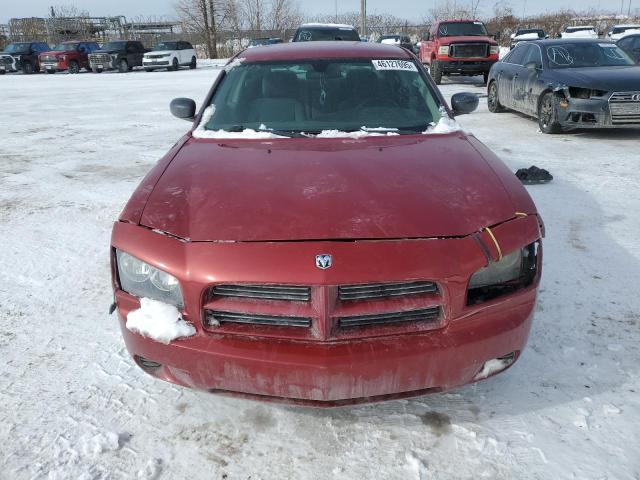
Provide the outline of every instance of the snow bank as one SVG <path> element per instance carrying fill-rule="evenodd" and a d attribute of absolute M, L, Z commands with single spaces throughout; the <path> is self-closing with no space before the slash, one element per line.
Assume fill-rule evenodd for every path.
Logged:
<path fill-rule="evenodd" d="M 195 335 L 196 331 L 193 325 L 183 320 L 180 313 L 176 307 L 165 303 L 146 298 L 140 299 L 141 308 L 130 312 L 127 316 L 126 328 L 133 332 L 152 339 L 161 343 L 167 344 L 176 339 Z"/>
<path fill-rule="evenodd" d="M 460 126 L 455 120 L 451 118 L 447 115 L 442 115 L 438 123 L 429 128 L 422 133 L 425 134 L 442 134 L 455 132 L 461 130 Z"/>

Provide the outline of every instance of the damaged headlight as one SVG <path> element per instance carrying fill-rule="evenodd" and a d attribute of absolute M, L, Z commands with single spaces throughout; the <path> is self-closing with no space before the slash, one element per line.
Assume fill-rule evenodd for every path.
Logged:
<path fill-rule="evenodd" d="M 472 305 L 484 302 L 516 291 L 532 284 L 537 272 L 537 259 L 539 242 L 535 242 L 523 248 L 506 255 L 499 261 L 493 262 L 479 270 L 470 278 L 468 289 L 467 304 Z"/>
<path fill-rule="evenodd" d="M 175 277 L 140 260 L 125 252 L 116 249 L 116 257 L 119 281 L 121 289 L 132 295 L 142 298 L 143 297 L 149 298 L 179 307 L 183 305 L 183 299 L 181 289 L 179 282 Z"/>
<path fill-rule="evenodd" d="M 572 98 L 585 99 L 589 99 L 593 97 L 600 97 L 606 94 L 606 92 L 601 90 L 597 90 L 588 88 L 574 87 L 569 87 L 569 93 Z"/>

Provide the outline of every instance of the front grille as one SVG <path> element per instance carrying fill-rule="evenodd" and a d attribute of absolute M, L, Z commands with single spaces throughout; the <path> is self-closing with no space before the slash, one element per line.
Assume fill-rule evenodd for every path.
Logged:
<path fill-rule="evenodd" d="M 463 58 L 486 57 L 489 55 L 489 44 L 483 43 L 470 43 L 466 44 L 452 44 L 450 47 L 450 57 L 459 58 Z"/>
<path fill-rule="evenodd" d="M 372 284 L 339 286 L 339 299 L 343 301 L 362 300 L 368 299 L 392 297 L 433 293 L 437 293 L 437 285 L 432 282 L 410 282 L 406 283 Z"/>
<path fill-rule="evenodd" d="M 440 308 L 437 306 L 429 308 L 416 310 L 377 314 L 342 317 L 338 319 L 340 328 L 376 325 L 383 325 L 399 323 L 414 322 L 428 322 L 438 319 L 440 315 Z"/>
<path fill-rule="evenodd" d="M 166 58 L 166 55 L 147 55 L 146 58 L 151 59 L 155 59 Z"/>
<path fill-rule="evenodd" d="M 310 301 L 310 288 L 303 286 L 275 285 L 218 285 L 214 287 L 212 292 L 214 296 L 233 297 L 278 300 L 303 301 Z"/>
<path fill-rule="evenodd" d="M 267 315 L 261 315 L 255 314 L 206 310 L 206 318 L 208 326 L 218 326 L 225 323 L 234 323 L 260 325 L 298 327 L 307 328 L 311 326 L 311 318 L 302 317 Z"/>
<path fill-rule="evenodd" d="M 91 64 L 109 64 L 111 61 L 111 54 L 99 53 L 97 54 L 91 54 L 89 55 L 89 59 Z"/>
<path fill-rule="evenodd" d="M 612 124 L 640 124 L 640 91 L 638 92 L 617 92 L 612 94 L 609 100 Z"/>

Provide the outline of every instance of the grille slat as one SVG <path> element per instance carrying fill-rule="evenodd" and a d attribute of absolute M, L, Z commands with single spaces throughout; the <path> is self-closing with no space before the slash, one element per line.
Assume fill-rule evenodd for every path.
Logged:
<path fill-rule="evenodd" d="M 634 99 L 640 92 L 614 92 L 609 99 L 609 102 L 612 124 L 640 124 L 640 101 Z"/>
<path fill-rule="evenodd" d="M 431 282 L 411 282 L 407 283 L 377 284 L 354 285 L 339 286 L 339 296 L 340 300 L 360 300 L 378 298 L 413 295 L 431 293 L 437 293 L 437 287 L 435 283 Z"/>
<path fill-rule="evenodd" d="M 213 294 L 217 296 L 264 299 L 300 301 L 310 301 L 310 287 L 300 286 L 276 285 L 218 285 L 213 288 Z"/>
<path fill-rule="evenodd" d="M 307 328 L 311 326 L 311 319 L 303 317 L 264 315 L 242 313 L 215 311 L 207 311 L 206 315 L 208 326 L 216 326 L 223 323 L 234 323 L 260 325 L 298 327 Z"/>
<path fill-rule="evenodd" d="M 347 317 L 342 317 L 338 319 L 340 327 L 351 327 L 377 325 L 381 325 L 398 323 L 411 322 L 430 321 L 438 319 L 440 312 L 440 308 L 436 306 L 424 309 L 399 312 L 393 312 L 378 314 L 353 316 Z"/>

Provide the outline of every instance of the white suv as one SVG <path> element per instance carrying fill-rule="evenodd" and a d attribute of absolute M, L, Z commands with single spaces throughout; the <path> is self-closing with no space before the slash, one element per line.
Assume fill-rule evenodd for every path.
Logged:
<path fill-rule="evenodd" d="M 192 45 L 188 42 L 182 41 L 167 41 L 156 44 L 150 52 L 144 54 L 143 63 L 144 69 L 149 72 L 155 69 L 177 70 L 182 66 L 187 66 L 192 69 L 195 69 L 197 65 L 196 52 Z"/>

